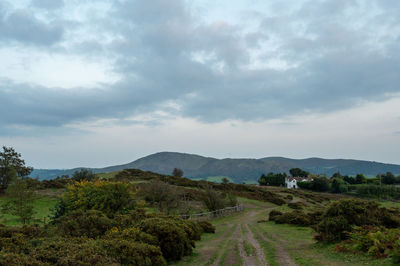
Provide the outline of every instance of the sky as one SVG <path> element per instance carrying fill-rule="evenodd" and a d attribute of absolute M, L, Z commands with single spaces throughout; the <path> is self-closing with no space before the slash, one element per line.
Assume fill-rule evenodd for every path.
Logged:
<path fill-rule="evenodd" d="M 260 158 L 270 156 L 281 156 L 295 158 L 321 157 L 326 158 L 350 158 L 400 164 L 400 0 L 197 0 L 0 0 L 0 144 L 14 147 L 31 167 L 42 168 L 100 167 L 125 163 L 156 152 L 173 151 L 190 153 L 219 158 Z"/>

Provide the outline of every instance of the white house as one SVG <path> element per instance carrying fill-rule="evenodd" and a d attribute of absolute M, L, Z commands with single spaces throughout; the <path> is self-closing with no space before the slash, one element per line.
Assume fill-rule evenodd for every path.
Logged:
<path fill-rule="evenodd" d="M 298 188 L 297 182 L 309 182 L 313 180 L 312 178 L 306 177 L 286 177 L 285 180 L 285 184 L 287 188 Z"/>

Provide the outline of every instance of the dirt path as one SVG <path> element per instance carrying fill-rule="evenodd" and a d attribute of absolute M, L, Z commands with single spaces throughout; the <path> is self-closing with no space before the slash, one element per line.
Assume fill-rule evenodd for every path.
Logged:
<path fill-rule="evenodd" d="M 239 265 L 240 263 L 238 257 L 237 251 L 238 247 L 238 240 L 240 236 L 240 225 L 236 225 L 236 228 L 232 236 L 230 243 L 229 250 L 228 250 L 225 258 L 222 264 L 225 265 Z M 214 265 L 218 265 L 217 263 L 220 263 L 221 256 L 218 260 Z"/>
<path fill-rule="evenodd" d="M 259 229 L 256 225 L 257 219 L 272 207 L 265 207 L 246 203 L 244 212 L 229 219 L 225 218 L 219 222 L 216 222 L 217 232 L 223 232 L 219 235 L 211 238 L 202 243 L 200 248 L 196 251 L 201 255 L 187 264 L 184 263 L 180 265 L 210 265 L 214 266 L 223 265 L 243 265 L 247 266 L 268 265 L 268 260 L 261 241 L 267 242 L 273 245 L 276 251 L 276 261 L 281 265 L 295 266 L 296 265 L 285 250 L 283 244 L 280 240 L 266 237 Z"/>
<path fill-rule="evenodd" d="M 259 242 L 255 239 L 253 234 L 251 230 L 249 228 L 247 222 L 244 226 L 247 231 L 246 238 L 249 242 L 255 249 L 255 253 L 257 260 L 258 261 L 260 265 L 268 265 L 265 258 L 266 258 L 263 248 L 260 246 Z"/>
<path fill-rule="evenodd" d="M 282 245 L 283 241 L 281 243 L 277 243 L 266 237 L 260 232 L 258 232 L 258 236 L 265 241 L 270 243 L 275 246 L 277 258 L 277 262 L 281 265 L 295 266 L 298 264 L 295 264 L 286 251 L 283 247 Z"/>
<path fill-rule="evenodd" d="M 205 261 L 210 262 L 213 258 L 214 256 L 218 255 L 216 247 L 220 246 L 223 241 L 225 241 L 231 232 L 231 227 L 232 229 L 234 225 L 232 224 L 228 224 L 227 223 L 226 228 L 222 235 L 218 237 L 218 238 L 211 241 L 201 250 L 200 249 L 200 254 Z"/>

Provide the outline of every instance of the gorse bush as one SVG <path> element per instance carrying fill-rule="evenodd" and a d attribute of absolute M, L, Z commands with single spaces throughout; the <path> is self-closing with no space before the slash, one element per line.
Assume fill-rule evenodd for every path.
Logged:
<path fill-rule="evenodd" d="M 184 220 L 175 216 L 171 216 L 161 213 L 148 214 L 142 209 L 136 208 L 134 194 L 135 190 L 134 185 L 118 182 L 98 181 L 94 182 L 82 181 L 69 186 L 56 207 L 51 222 L 44 227 L 35 226 L 13 227 L 0 226 L 0 265 L 166 265 L 166 261 L 179 260 L 184 256 L 192 253 L 196 241 L 200 239 L 203 232 L 214 232 L 216 228 L 207 222 L 197 222 Z"/>
<path fill-rule="evenodd" d="M 142 221 L 139 226 L 142 231 L 154 236 L 158 239 L 161 250 L 165 259 L 168 261 L 181 259 L 184 255 L 190 255 L 192 252 L 193 244 L 188 234 L 185 230 L 178 226 L 178 224 L 173 221 L 160 218 L 149 218 Z"/>
<path fill-rule="evenodd" d="M 99 211 L 93 210 L 85 211 L 81 210 L 77 210 L 67 214 L 61 217 L 54 221 L 60 233 L 65 236 L 70 236 L 79 237 L 83 236 L 91 238 L 96 238 L 105 234 L 108 230 L 112 228 L 115 222 Z"/>
<path fill-rule="evenodd" d="M 319 234 L 315 237 L 319 240 L 329 242 L 339 241 L 348 238 L 353 226 L 361 226 L 365 225 L 384 226 L 390 228 L 394 228 L 400 226 L 400 219 L 394 215 L 387 208 L 379 207 L 378 203 L 371 201 L 365 201 L 344 199 L 337 202 L 332 203 L 323 215 L 321 220 L 316 229 Z"/>
<path fill-rule="evenodd" d="M 215 233 L 215 226 L 213 226 L 210 222 L 206 221 L 198 221 L 197 223 L 201 228 L 204 233 Z"/>
<path fill-rule="evenodd" d="M 353 231 L 349 235 L 349 240 L 340 244 L 336 245 L 336 250 L 345 252 L 348 251 L 362 252 L 369 255 L 377 258 L 392 257 L 393 263 L 397 264 L 400 263 L 400 229 L 389 229 L 382 227 L 363 226 L 361 227 L 355 227 Z"/>
<path fill-rule="evenodd" d="M 135 208 L 135 202 L 133 196 L 133 192 L 130 185 L 122 182 L 110 182 L 98 180 L 94 182 L 85 181 L 77 182 L 73 185 L 68 186 L 67 192 L 63 194 L 62 199 L 65 212 L 77 210 L 97 210 L 105 213 L 108 217 L 112 218 L 115 214 L 127 212 Z"/>
<path fill-rule="evenodd" d="M 270 213 L 269 219 L 279 224 L 285 223 L 288 224 L 293 224 L 303 226 L 308 226 L 312 224 L 312 221 L 311 221 L 309 216 L 301 211 L 297 210 L 291 212 L 283 213 L 280 215 L 276 214 L 272 216 Z"/>
<path fill-rule="evenodd" d="M 102 243 L 103 248 L 109 256 L 118 262 L 123 265 L 134 265 L 153 266 L 157 266 L 166 265 L 166 261 L 162 255 L 160 248 L 158 246 L 150 245 L 145 243 L 135 242 L 129 240 L 119 239 L 103 240 Z"/>

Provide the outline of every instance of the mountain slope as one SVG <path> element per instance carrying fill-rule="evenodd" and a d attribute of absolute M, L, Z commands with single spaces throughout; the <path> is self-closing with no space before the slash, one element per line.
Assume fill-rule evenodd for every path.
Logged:
<path fill-rule="evenodd" d="M 297 159 L 293 159 L 281 157 L 269 157 L 258 159 L 218 159 L 191 154 L 172 152 L 160 152 L 139 159 L 130 163 L 102 168 L 91 168 L 96 173 L 104 173 L 131 168 L 155 172 L 162 174 L 170 174 L 174 168 L 181 168 L 187 177 L 196 178 L 204 178 L 210 176 L 227 176 L 238 182 L 245 180 L 257 180 L 262 173 L 275 172 L 287 172 L 292 168 L 298 167 L 315 174 L 326 174 L 330 176 L 334 173 L 339 171 L 343 174 L 352 175 L 362 173 L 368 176 L 374 176 L 380 173 L 391 172 L 395 174 L 400 174 L 400 165 L 388 164 L 368 161 L 341 159 L 325 159 L 319 158 Z M 34 177 L 39 176 L 40 179 L 50 179 L 62 175 L 72 175 L 74 171 L 81 169 L 80 168 L 64 170 L 50 170 L 42 169 L 34 170 L 31 176 Z"/>

